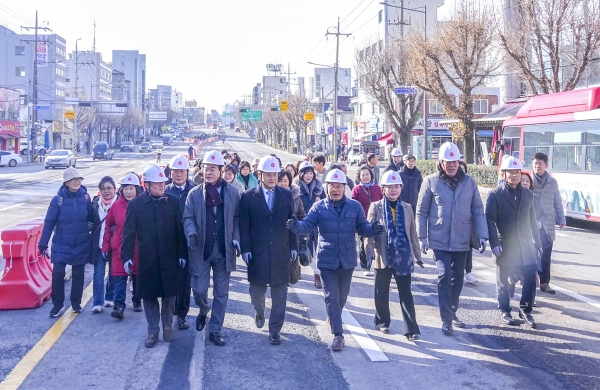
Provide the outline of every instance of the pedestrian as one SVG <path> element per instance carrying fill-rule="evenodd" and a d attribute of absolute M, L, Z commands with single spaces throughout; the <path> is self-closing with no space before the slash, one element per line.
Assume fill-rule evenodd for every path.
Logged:
<path fill-rule="evenodd" d="M 543 251 L 538 232 L 536 216 L 533 201 L 533 193 L 521 185 L 521 163 L 514 157 L 508 155 L 503 158 L 500 169 L 503 174 L 504 182 L 489 193 L 486 203 L 486 216 L 492 251 L 497 267 L 497 291 L 498 307 L 501 312 L 501 321 L 508 325 L 514 325 L 510 307 L 511 289 L 515 287 L 509 280 L 510 275 L 517 274 L 522 276 L 523 285 L 519 308 L 519 317 L 532 328 L 537 328 L 537 324 L 531 313 L 536 290 L 537 257 L 542 255 Z"/>
<path fill-rule="evenodd" d="M 349 198 L 351 198 L 352 192 L 353 187 L 352 187 L 350 187 L 350 183 L 352 183 L 352 186 L 353 186 L 353 181 L 349 178 L 346 175 L 347 183 L 347 184 L 345 188 L 345 196 Z M 333 163 L 333 161 L 330 165 L 330 170 L 337 169 L 342 170 L 343 173 L 345 165 L 341 163 Z M 326 183 L 325 186 L 325 192 L 327 191 L 326 187 Z"/>
<path fill-rule="evenodd" d="M 478 279 L 474 276 L 472 272 L 473 266 L 473 249 L 479 249 L 479 242 L 477 232 L 475 227 L 475 223 L 472 222 L 471 225 L 470 248 L 467 254 L 465 265 L 465 275 L 464 279 L 466 283 L 474 284 L 478 282 Z M 465 174 L 468 174 L 468 166 L 464 160 L 459 160 L 459 165 Z"/>
<path fill-rule="evenodd" d="M 252 160 L 252 174 L 258 181 L 258 172 L 257 170 L 258 164 L 260 160 L 259 158 L 256 158 Z"/>
<path fill-rule="evenodd" d="M 341 164 L 340 163 L 342 172 L 346 175 L 347 183 L 347 185 L 351 191 L 353 189 L 355 185 L 353 180 L 349 177 L 348 178 L 347 167 L 345 164 Z"/>
<path fill-rule="evenodd" d="M 156 159 L 156 163 L 161 163 L 162 147 L 162 143 L 160 143 L 157 148 Z"/>
<path fill-rule="evenodd" d="M 194 147 L 191 143 L 188 149 L 188 157 L 189 161 L 193 161 L 194 159 Z"/>
<path fill-rule="evenodd" d="M 304 161 L 307 161 L 311 162 L 314 156 L 313 151 L 311 149 L 307 149 L 306 152 L 306 158 L 305 156 Z"/>
<path fill-rule="evenodd" d="M 377 166 L 379 158 L 379 155 L 375 153 L 372 152 L 367 155 L 367 165 L 373 172 L 373 180 L 375 184 L 379 184 L 380 170 L 378 166 Z M 359 184 L 358 178 L 355 182 L 357 184 Z"/>
<path fill-rule="evenodd" d="M 294 204 L 294 210 L 293 214 L 297 217 L 298 220 L 303 220 L 306 215 L 301 197 L 300 188 L 297 184 L 293 184 L 292 174 L 289 171 L 285 170 L 278 173 L 278 186 L 291 191 Z M 298 251 L 299 255 L 302 253 L 307 253 L 306 250 L 310 253 L 310 249 L 308 247 L 309 236 L 297 236 L 298 246 Z M 301 266 L 298 261 L 297 268 L 298 266 L 298 271 L 297 275 L 301 276 Z"/>
<path fill-rule="evenodd" d="M 194 299 L 199 308 L 195 326 L 197 331 L 201 331 L 205 328 L 208 314 L 211 309 L 208 298 L 211 268 L 213 275 L 213 297 L 211 317 L 209 323 L 209 341 L 218 346 L 225 346 L 225 340 L 221 334 L 228 300 L 230 275 L 236 268 L 236 258 L 240 251 L 239 222 L 239 204 L 240 194 L 238 190 L 221 178 L 220 172 L 224 165 L 224 159 L 218 151 L 214 150 L 205 154 L 203 161 L 204 182 L 189 192 L 183 217 L 185 234 L 188 240 L 191 282 Z"/>
<path fill-rule="evenodd" d="M 240 183 L 236 178 L 236 176 L 238 173 L 237 169 L 231 164 L 227 165 L 226 164 L 222 170 L 222 176 L 225 181 L 229 184 L 237 188 L 240 194 L 244 192 L 245 191 L 244 184 Z"/>
<path fill-rule="evenodd" d="M 239 166 L 239 171 L 236 176 L 236 180 L 244 186 L 244 190 L 250 189 L 258 186 L 258 180 L 255 176 L 250 173 L 251 169 L 250 168 L 250 163 L 246 161 L 242 161 Z"/>
<path fill-rule="evenodd" d="M 111 258 L 111 275 L 114 280 L 114 307 L 111 313 L 112 317 L 120 320 L 124 318 L 124 311 L 126 307 L 125 299 L 126 301 L 127 280 L 130 273 L 131 275 L 134 293 L 132 297 L 133 308 L 135 312 L 142 312 L 141 300 L 135 293 L 137 282 L 138 246 L 136 245 L 132 262 L 133 263 L 128 272 L 124 269 L 124 263 L 121 257 L 121 253 L 123 242 L 123 234 L 126 218 L 127 206 L 130 201 L 141 194 L 141 189 L 138 175 L 131 171 L 121 179 L 119 193 L 119 197 L 108 212 L 105 222 L 106 227 L 104 230 L 102 252 L 106 258 Z"/>
<path fill-rule="evenodd" d="M 334 336 L 331 348 L 335 351 L 341 351 L 345 344 L 343 335 L 342 312 L 348 296 L 353 272 L 357 264 L 356 241 L 355 237 L 357 233 L 363 237 L 372 237 L 383 232 L 385 228 L 377 223 L 369 224 L 366 219 L 363 209 L 359 202 L 347 198 L 344 194 L 344 188 L 346 184 L 346 178 L 342 170 L 330 170 L 326 178 L 328 192 L 326 199 L 318 201 L 312 206 L 304 220 L 299 221 L 295 218 L 290 219 L 286 226 L 294 233 L 304 235 L 308 234 L 318 227 L 318 241 L 317 266 L 320 271 L 331 332 Z"/>
<path fill-rule="evenodd" d="M 166 186 L 165 193 L 174 196 L 178 201 L 180 215 L 183 216 L 187 197 L 189 193 L 195 186 L 194 182 L 188 178 L 190 169 L 189 162 L 184 155 L 180 154 L 174 156 L 168 165 L 172 167 L 170 171 L 170 178 L 172 182 Z M 186 266 L 181 270 L 180 275 L 183 291 L 176 297 L 175 306 L 175 314 L 177 317 L 177 327 L 180 331 L 190 328 L 186 318 L 189 312 L 190 302 L 190 293 L 191 289 L 190 285 L 189 258 L 186 257 Z"/>
<path fill-rule="evenodd" d="M 101 195 L 94 197 L 91 203 L 93 214 L 94 227 L 92 233 L 92 247 L 91 258 L 94 262 L 93 285 L 93 298 L 92 313 L 101 313 L 103 306 L 110 307 L 114 307 L 114 292 L 115 282 L 111 272 L 111 267 L 110 251 L 103 253 L 102 248 L 108 212 L 117 199 L 116 189 L 116 185 L 111 176 L 104 176 L 100 181 L 98 186 Z M 106 267 L 108 263 L 109 269 L 108 278 L 106 278 Z M 105 285 L 105 279 L 107 279 L 106 286 Z"/>
<path fill-rule="evenodd" d="M 225 165 L 230 165 L 232 162 L 232 157 L 230 153 L 228 152 L 226 152 L 223 156 Z"/>
<path fill-rule="evenodd" d="M 316 177 L 317 178 L 322 182 L 323 182 L 326 177 L 328 171 L 329 170 L 325 169 L 325 165 L 326 161 L 325 156 L 321 155 L 319 155 L 312 158 L 312 162 L 314 169 Z"/>
<path fill-rule="evenodd" d="M 297 242 L 294 234 L 286 230 L 286 222 L 294 215 L 292 192 L 277 186 L 278 176 L 280 169 L 276 158 L 269 156 L 264 156 L 258 164 L 259 176 L 261 185 L 242 194 L 240 202 L 240 226 L 241 248 L 243 259 L 248 267 L 248 277 L 251 301 L 255 309 L 255 323 L 258 328 L 264 327 L 265 295 L 268 286 L 270 286 L 272 306 L 269 321 L 269 341 L 273 346 L 281 343 L 280 332 L 284 322 L 287 298 L 287 291 L 290 272 L 290 264 L 297 259 Z"/>
<path fill-rule="evenodd" d="M 389 294 L 391 278 L 394 277 L 398 290 L 404 326 L 404 335 L 410 341 L 415 341 L 419 339 L 420 331 L 417 323 L 413 298 L 410 286 L 415 263 L 423 267 L 417 235 L 415 219 L 411 206 L 400 199 L 400 195 L 403 189 L 403 184 L 399 174 L 394 171 L 386 171 L 382 177 L 381 183 L 383 187 L 384 198 L 371 204 L 367 217 L 369 223 L 378 223 L 384 227 L 385 231 L 379 235 L 365 240 L 367 255 L 375 271 L 375 287 L 374 294 L 376 311 L 375 318 L 375 325 L 382 333 L 387 334 L 391 323 L 389 304 Z"/>
<path fill-rule="evenodd" d="M 423 182 L 423 178 L 421 172 L 415 165 L 416 160 L 415 156 L 409 154 L 404 156 L 403 157 L 403 166 L 398 171 L 403 182 L 403 189 L 401 195 L 402 201 L 411 205 L 414 214 L 416 215 L 416 208 L 420 189 Z"/>
<path fill-rule="evenodd" d="M 232 155 L 232 161 L 231 165 L 234 166 L 239 172 L 239 166 L 241 163 L 241 159 L 237 153 L 235 151 Z"/>
<path fill-rule="evenodd" d="M 326 197 L 323 188 L 322 182 L 317 178 L 315 176 L 314 166 L 308 161 L 304 161 L 299 167 L 298 184 L 300 188 L 300 198 L 303 204 L 304 210 L 310 210 L 314 203 Z M 316 230 L 309 233 L 308 243 L 307 243 L 312 257 L 315 257 L 317 245 L 318 231 Z M 322 282 L 320 276 L 320 272 L 315 262 L 311 262 L 311 266 L 313 270 L 314 284 L 315 288 L 320 289 L 322 288 Z"/>
<path fill-rule="evenodd" d="M 128 203 L 121 255 L 126 270 L 132 268 L 136 242 L 139 249 L 138 258 L 136 296 L 142 299 L 145 315 L 148 325 L 148 336 L 145 342 L 147 348 L 153 348 L 158 341 L 159 323 L 162 322 L 163 339 L 168 342 L 174 337 L 172 328 L 176 297 L 183 291 L 179 273 L 186 265 L 187 250 L 182 226 L 178 198 L 164 193 L 167 177 L 158 165 L 150 165 L 143 171 L 143 178 L 146 191 Z M 160 305 L 157 298 L 161 298 Z"/>
<path fill-rule="evenodd" d="M 400 170 L 404 165 L 403 160 L 403 156 L 402 151 L 398 148 L 393 148 L 390 154 L 391 155 L 391 159 L 390 163 L 386 168 L 384 172 L 391 171 L 389 170 L 399 172 Z"/>
<path fill-rule="evenodd" d="M 426 255 L 429 248 L 433 250 L 438 272 L 438 298 L 443 334 L 450 335 L 453 331 L 453 326 L 464 328 L 465 324 L 456 315 L 463 283 L 466 258 L 470 247 L 471 224 L 475 223 L 482 254 L 485 250 L 485 242 L 488 237 L 487 224 L 477 184 L 474 178 L 466 174 L 459 167 L 460 154 L 457 146 L 449 141 L 440 146 L 437 168 L 438 172 L 426 177 L 420 190 L 417 208 L 417 227 L 422 253 Z"/>
<path fill-rule="evenodd" d="M 90 230 L 93 229 L 93 220 L 90 197 L 85 186 L 81 184 L 83 178 L 75 168 L 69 167 L 63 173 L 63 183 L 56 194 L 52 199 L 46 213 L 43 230 L 38 245 L 38 249 L 42 255 L 48 257 L 48 244 L 52 234 L 51 255 L 51 261 L 53 265 L 52 276 L 52 301 L 53 307 L 50 312 L 50 317 L 54 319 L 58 316 L 64 305 L 65 294 L 64 289 L 64 281 L 66 270 L 66 265 L 72 265 L 72 283 L 70 295 L 71 306 L 74 313 L 80 313 L 84 281 L 85 264 L 90 260 L 91 248 Z"/>
<path fill-rule="evenodd" d="M 287 164 L 285 168 L 286 171 L 290 172 L 292 179 L 296 177 L 297 175 L 298 174 L 296 165 L 289 163 L 291 164 Z"/>
<path fill-rule="evenodd" d="M 557 181 L 547 172 L 548 164 L 548 157 L 545 153 L 538 152 L 533 157 L 532 163 L 533 167 L 533 179 L 532 188 L 534 195 L 534 205 L 536 208 L 536 214 L 542 218 L 540 221 L 551 242 L 548 246 L 544 248 L 541 260 L 541 264 L 542 270 L 539 274 L 540 280 L 540 290 L 549 294 L 555 294 L 555 290 L 549 286 L 551 275 L 551 259 L 553 244 L 556 238 L 555 225 L 558 223 L 560 229 L 564 228 L 566 224 L 565 214 Z"/>
<path fill-rule="evenodd" d="M 357 170 L 355 182 L 358 184 L 352 189 L 351 198 L 358 201 L 361 205 L 366 216 L 367 214 L 371 203 L 382 199 L 383 197 L 382 191 L 379 185 L 375 183 L 375 175 L 373 170 L 367 165 L 363 165 Z M 364 240 L 360 237 L 360 249 L 359 253 L 360 263 L 364 276 L 374 276 L 367 261 Z"/>

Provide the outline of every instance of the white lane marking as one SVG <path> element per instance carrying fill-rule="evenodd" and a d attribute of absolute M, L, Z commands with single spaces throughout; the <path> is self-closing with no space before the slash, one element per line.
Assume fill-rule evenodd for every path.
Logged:
<path fill-rule="evenodd" d="M 389 359 L 367 333 L 364 328 L 360 325 L 353 315 L 345 308 L 342 310 L 342 320 L 354 338 L 369 357 L 372 362 L 389 362 Z"/>
<path fill-rule="evenodd" d="M 572 297 L 578 300 L 588 304 L 598 309 L 600 309 L 600 302 L 598 302 L 585 296 L 579 294 L 569 290 L 561 287 L 553 283 L 552 285 L 554 289 Z"/>
<path fill-rule="evenodd" d="M 1 209 L 0 208 L 0 212 L 8 210 L 14 208 L 18 207 L 22 205 L 24 205 L 27 203 L 17 203 L 19 204 L 15 204 L 11 206 Z"/>

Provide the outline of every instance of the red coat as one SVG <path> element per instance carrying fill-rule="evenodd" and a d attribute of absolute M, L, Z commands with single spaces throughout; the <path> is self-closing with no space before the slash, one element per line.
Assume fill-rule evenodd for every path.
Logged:
<path fill-rule="evenodd" d="M 111 252 L 112 276 L 128 276 L 124 268 L 124 262 L 121 257 L 121 251 L 123 240 L 123 232 L 125 224 L 128 201 L 121 195 L 118 200 L 111 207 L 106 217 L 105 226 L 105 231 L 103 239 L 102 252 Z M 134 274 L 137 274 L 138 252 L 137 243 L 136 245 L 132 270 Z M 112 226 L 115 226 L 114 233 L 110 231 Z"/>
<path fill-rule="evenodd" d="M 377 201 L 382 200 L 383 196 L 381 188 L 378 184 L 374 184 L 374 185 L 368 188 L 359 184 L 354 187 L 352 191 L 352 199 L 357 200 L 362 206 L 365 213 L 365 216 L 368 215 L 368 211 L 371 203 Z"/>

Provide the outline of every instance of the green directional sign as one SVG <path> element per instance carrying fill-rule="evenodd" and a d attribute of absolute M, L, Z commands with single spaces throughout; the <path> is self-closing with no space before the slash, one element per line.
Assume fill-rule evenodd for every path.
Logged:
<path fill-rule="evenodd" d="M 247 112 L 243 112 L 241 113 L 242 121 L 249 122 L 254 122 L 261 121 L 263 120 L 262 115 L 262 111 L 260 110 L 252 110 L 254 111 Z"/>

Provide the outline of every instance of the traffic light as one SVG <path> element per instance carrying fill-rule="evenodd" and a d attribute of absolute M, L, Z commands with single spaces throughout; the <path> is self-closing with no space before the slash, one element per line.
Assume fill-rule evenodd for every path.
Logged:
<path fill-rule="evenodd" d="M 238 110 L 240 111 L 238 112 L 243 113 L 247 113 L 251 111 L 250 108 L 242 108 Z"/>
<path fill-rule="evenodd" d="M 281 108 L 279 107 L 271 107 L 271 111 L 281 111 Z"/>

